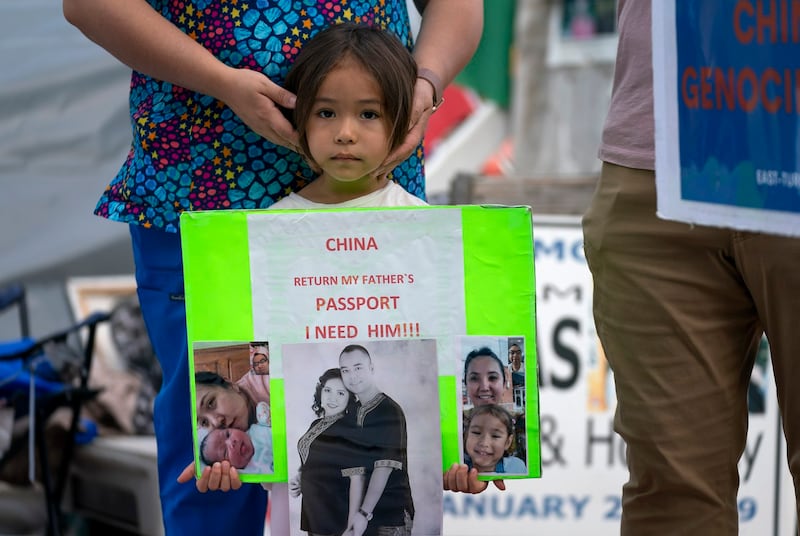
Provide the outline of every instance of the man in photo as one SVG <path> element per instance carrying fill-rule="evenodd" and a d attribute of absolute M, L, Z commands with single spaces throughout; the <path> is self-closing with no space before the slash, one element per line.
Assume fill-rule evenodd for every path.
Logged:
<path fill-rule="evenodd" d="M 521 348 L 518 343 L 513 343 L 509 346 L 508 353 L 508 361 L 510 370 L 513 374 L 515 372 L 524 374 L 523 357 L 523 353 Z"/>
<path fill-rule="evenodd" d="M 387 533 L 410 536 L 414 514 L 414 508 L 409 481 L 407 461 L 407 433 L 405 416 L 402 409 L 395 401 L 380 390 L 375 382 L 373 361 L 367 349 L 360 345 L 353 344 L 344 348 L 339 357 L 339 365 L 344 386 L 358 398 L 354 415 L 359 444 L 363 447 L 364 465 L 367 475 L 367 488 L 357 514 L 353 519 L 351 527 L 355 536 Z"/>

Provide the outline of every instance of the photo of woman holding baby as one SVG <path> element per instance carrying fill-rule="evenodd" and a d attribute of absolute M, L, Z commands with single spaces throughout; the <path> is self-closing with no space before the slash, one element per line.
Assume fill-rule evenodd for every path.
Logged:
<path fill-rule="evenodd" d="M 194 378 L 198 457 L 203 464 L 208 465 L 225 460 L 242 473 L 269 474 L 273 472 L 273 452 L 269 397 L 269 345 L 265 342 L 245 343 L 202 343 L 194 349 L 195 373 Z"/>

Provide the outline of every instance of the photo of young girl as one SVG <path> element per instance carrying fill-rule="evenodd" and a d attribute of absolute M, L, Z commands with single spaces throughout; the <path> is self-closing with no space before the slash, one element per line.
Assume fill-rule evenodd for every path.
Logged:
<path fill-rule="evenodd" d="M 464 454 L 465 462 L 470 468 L 475 467 L 479 473 L 517 474 L 523 475 L 528 472 L 524 461 L 517 457 L 509 454 L 514 438 L 514 424 L 511 414 L 500 405 L 484 405 L 476 407 L 470 411 L 465 427 Z"/>

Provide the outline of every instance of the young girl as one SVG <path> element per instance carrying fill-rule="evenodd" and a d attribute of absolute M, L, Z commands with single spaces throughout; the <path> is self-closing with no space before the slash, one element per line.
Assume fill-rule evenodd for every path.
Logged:
<path fill-rule="evenodd" d="M 297 94 L 296 108 L 286 113 L 299 133 L 300 151 L 319 176 L 297 193 L 291 193 L 270 207 L 283 209 L 340 207 L 425 205 L 423 201 L 407 192 L 387 177 L 373 175 L 390 152 L 399 146 L 405 138 L 410 119 L 417 69 L 413 57 L 393 35 L 376 28 L 341 23 L 324 30 L 307 43 L 287 76 L 285 88 Z"/>
<path fill-rule="evenodd" d="M 285 88 L 297 94 L 296 109 L 284 111 L 299 133 L 300 151 L 319 176 L 295 194 L 291 193 L 272 205 L 269 209 L 298 209 L 427 205 L 422 200 L 408 193 L 388 176 L 374 174 L 390 153 L 401 144 L 407 133 L 413 105 L 413 91 L 417 78 L 417 69 L 413 57 L 393 35 L 376 28 L 350 24 L 339 24 L 322 31 L 305 44 L 286 79 Z M 196 484 L 200 491 L 237 489 L 242 485 L 235 470 L 225 461 L 205 471 Z M 454 464 L 443 476 L 443 487 L 448 490 L 478 493 L 486 489 L 488 483 L 477 480 L 477 471 L 469 471 L 466 465 Z M 287 507 L 288 493 L 285 484 L 273 488 L 273 530 L 281 517 L 275 514 Z M 178 480 L 186 483 L 194 474 L 194 464 L 189 464 Z M 496 488 L 505 489 L 503 481 L 496 480 Z"/>
<path fill-rule="evenodd" d="M 479 473 L 501 473 L 524 474 L 528 472 L 523 461 L 516 457 L 507 455 L 513 439 L 513 420 L 509 412 L 499 405 L 482 405 L 474 408 L 471 412 L 465 430 L 465 461 L 470 468 L 476 468 Z"/>

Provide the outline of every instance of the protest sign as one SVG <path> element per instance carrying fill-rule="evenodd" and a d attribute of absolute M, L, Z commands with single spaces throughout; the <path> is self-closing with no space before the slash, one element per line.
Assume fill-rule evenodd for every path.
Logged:
<path fill-rule="evenodd" d="M 800 131 L 797 127 L 800 114 L 800 65 L 797 60 L 800 31 L 797 24 L 800 8 L 796 2 L 756 2 L 748 0 L 709 0 L 701 2 L 677 2 L 673 0 L 658 0 L 652 2 L 654 101 L 658 214 L 663 218 L 708 225 L 800 237 Z"/>
<path fill-rule="evenodd" d="M 309 378 L 316 379 L 325 370 L 339 366 L 338 357 L 349 345 L 358 344 L 366 349 L 391 348 L 390 356 L 400 353 L 386 341 L 415 341 L 425 347 L 408 362 L 438 379 L 432 384 L 439 411 L 413 410 L 413 418 L 406 416 L 409 426 L 438 432 L 440 449 L 427 449 L 442 469 L 465 459 L 463 434 L 465 385 L 462 353 L 488 345 L 506 370 L 509 347 L 515 340 L 526 349 L 524 384 L 507 382 L 506 410 L 514 415 L 516 428 L 510 451 L 524 456 L 524 468 L 504 478 L 527 478 L 540 476 L 539 434 L 532 229 L 530 208 L 465 206 L 303 211 L 233 211 L 184 214 L 181 222 L 191 374 L 213 369 L 228 373 L 228 382 L 244 381 L 227 361 L 198 361 L 209 348 L 246 348 L 250 343 L 268 345 L 272 471 L 241 475 L 245 482 L 285 482 L 289 477 L 289 457 L 294 455 L 296 432 L 287 431 L 288 406 L 299 407 L 287 387 L 296 381 L 288 375 L 303 376 L 297 391 L 309 391 Z M 384 394 L 400 402 L 408 383 L 397 357 L 388 357 L 382 370 L 396 371 L 377 379 Z M 297 345 L 321 346 L 313 351 L 329 356 L 311 368 L 287 366 L 286 359 L 303 359 Z M 203 398 L 193 380 L 193 416 L 198 419 L 198 406 Z M 195 440 L 197 448 L 206 434 L 198 421 Z M 304 421 L 296 429 L 304 431 L 310 423 Z"/>

